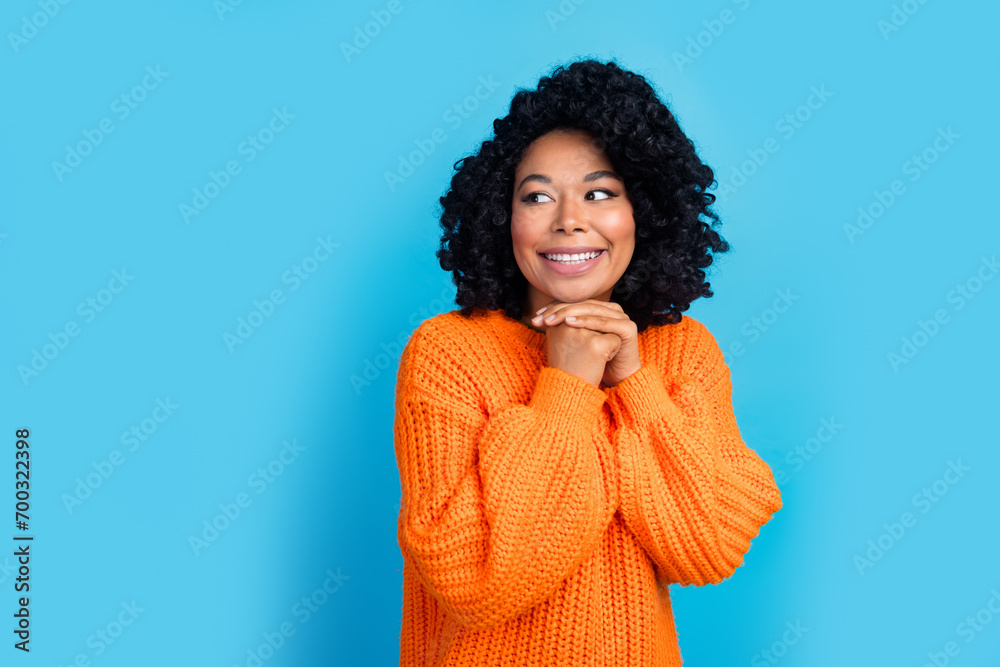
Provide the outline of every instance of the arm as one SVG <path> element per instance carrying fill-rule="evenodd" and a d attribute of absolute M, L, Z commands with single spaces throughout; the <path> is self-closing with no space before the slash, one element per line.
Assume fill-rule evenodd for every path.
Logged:
<path fill-rule="evenodd" d="M 714 337 L 698 322 L 690 322 L 683 347 L 685 358 L 664 368 L 676 367 L 676 374 L 648 364 L 607 391 L 615 424 L 612 438 L 620 459 L 621 516 L 657 567 L 658 575 L 670 583 L 702 585 L 719 582 L 733 574 L 760 528 L 781 506 L 780 493 L 767 464 L 742 442 L 732 408 L 730 375 Z"/>
<path fill-rule="evenodd" d="M 515 404 L 490 417 L 468 402 L 471 386 L 467 380 L 447 381 L 442 370 L 456 365 L 431 361 L 434 373 L 420 359 L 441 359 L 441 353 L 409 346 L 400 360 L 394 433 L 403 497 L 397 536 L 402 550 L 415 566 L 428 590 L 449 614 L 470 629 L 484 629 L 515 617 L 544 601 L 594 551 L 618 504 L 604 483 L 596 441 L 599 436 L 599 418 L 606 396 L 599 388 L 559 369 L 543 367 L 528 405 Z"/>

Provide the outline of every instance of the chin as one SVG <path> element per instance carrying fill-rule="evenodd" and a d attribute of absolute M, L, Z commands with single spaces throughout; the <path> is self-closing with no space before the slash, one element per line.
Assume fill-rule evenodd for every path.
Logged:
<path fill-rule="evenodd" d="M 565 293 L 567 292 L 553 294 L 552 299 L 567 303 L 578 302 L 589 300 L 599 300 L 599 298 L 603 292 L 596 292 L 587 291 L 579 293 Z"/>

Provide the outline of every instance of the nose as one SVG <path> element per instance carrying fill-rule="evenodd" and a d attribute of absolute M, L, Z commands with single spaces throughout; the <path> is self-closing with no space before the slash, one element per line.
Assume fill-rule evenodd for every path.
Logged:
<path fill-rule="evenodd" d="M 553 231 L 557 231 L 562 230 L 568 233 L 589 231 L 589 224 L 586 211 L 582 203 L 569 198 L 564 198 L 558 205 L 555 218 L 552 227 Z"/>

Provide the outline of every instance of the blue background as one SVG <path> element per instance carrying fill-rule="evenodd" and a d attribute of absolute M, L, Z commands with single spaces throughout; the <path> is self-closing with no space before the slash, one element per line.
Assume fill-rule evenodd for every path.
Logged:
<path fill-rule="evenodd" d="M 452 2 L 347 3 L 79 2 L 11 0 L 2 9 L 2 217 L 0 223 L 2 449 L 6 462 L 0 494 L 6 544 L 13 545 L 14 429 L 31 428 L 31 653 L 13 650 L 14 557 L 0 557 L 0 663 L 59 665 L 240 665 L 282 626 L 295 629 L 263 665 L 397 664 L 402 563 L 395 535 L 399 484 L 392 439 L 394 381 L 401 345 L 421 320 L 455 308 L 450 277 L 437 266 L 437 199 L 447 188 L 454 162 L 487 138 L 517 89 L 577 57 L 611 58 L 651 80 L 718 177 L 723 234 L 734 246 L 711 270 L 715 298 L 697 302 L 688 313 L 706 324 L 726 353 L 734 383 L 734 409 L 745 441 L 769 463 L 781 482 L 784 508 L 761 530 L 737 575 L 716 586 L 672 589 L 682 654 L 690 665 L 923 665 L 932 653 L 954 665 L 994 665 L 1000 653 L 1000 577 L 1000 532 L 996 516 L 999 284 L 989 262 L 1000 250 L 994 200 L 999 149 L 995 114 L 999 5 L 983 1 L 801 3 L 749 0 L 692 3 Z M 877 214 L 861 233 L 849 233 L 862 207 Z M 72 170 L 53 166 L 82 144 Z"/>

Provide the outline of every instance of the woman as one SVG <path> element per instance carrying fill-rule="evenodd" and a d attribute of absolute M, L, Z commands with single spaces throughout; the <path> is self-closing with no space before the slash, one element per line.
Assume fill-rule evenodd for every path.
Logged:
<path fill-rule="evenodd" d="M 718 224 L 707 189 L 715 178 L 644 78 L 609 63 L 585 61 L 558 68 L 533 91 L 520 90 L 477 154 L 460 160 L 443 203 L 441 267 L 454 273 L 460 309 L 436 316 L 420 324 L 404 348 L 397 377 L 395 448 L 403 493 L 397 536 L 404 559 L 401 666 L 488 665 L 682 665 L 667 585 L 718 583 L 735 572 L 760 528 L 782 505 L 770 468 L 742 442 L 732 411 L 730 375 L 715 339 L 701 323 L 681 315 L 695 298 L 713 296 L 703 270 L 729 245 L 701 217 Z"/>

